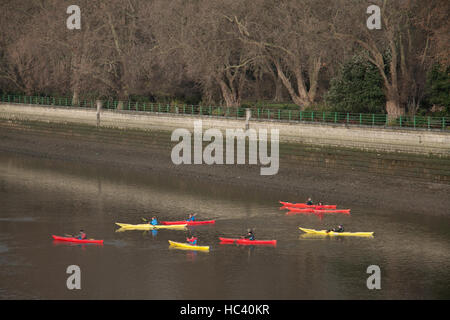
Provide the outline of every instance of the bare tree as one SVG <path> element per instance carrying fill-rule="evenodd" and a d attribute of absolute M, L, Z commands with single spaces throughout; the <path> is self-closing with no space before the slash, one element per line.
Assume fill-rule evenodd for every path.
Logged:
<path fill-rule="evenodd" d="M 426 73 L 436 60 L 448 65 L 448 13 L 449 3 L 445 0 L 360 1 L 356 0 L 283 0 L 275 2 L 268 0 L 241 1 L 237 0 L 118 0 L 78 1 L 82 14 L 82 30 L 70 30 L 66 29 L 67 3 L 59 0 L 5 0 L 0 3 L 0 84 L 3 91 L 31 94 L 48 94 L 71 95 L 73 104 L 78 104 L 82 97 L 112 97 L 124 101 L 135 95 L 167 97 L 186 96 L 201 91 L 204 102 L 224 101 L 227 106 L 239 106 L 243 99 L 259 99 L 272 95 L 273 101 L 281 100 L 283 92 L 288 94 L 292 101 L 303 108 L 319 102 L 329 80 L 339 68 L 339 64 L 356 51 L 365 51 L 368 60 L 376 66 L 382 78 L 387 101 L 386 112 L 393 117 L 409 112 L 414 113 L 419 108 L 424 93 Z M 382 8 L 382 30 L 369 30 L 366 25 L 366 8 L 374 2 Z"/>
<path fill-rule="evenodd" d="M 326 4 L 322 1 L 314 1 L 315 5 L 310 1 L 306 0 L 298 1 L 283 1 L 275 5 L 269 1 L 261 0 L 252 2 L 251 11 L 243 18 L 234 17 L 234 21 L 241 40 L 248 46 L 253 46 L 274 66 L 278 77 L 286 88 L 293 102 L 302 107 L 309 106 L 316 101 L 318 89 L 320 72 L 327 57 L 327 47 L 323 44 L 327 39 L 326 33 L 328 26 L 323 18 L 326 14 Z"/>
<path fill-rule="evenodd" d="M 205 97 L 211 97 L 214 86 L 218 87 L 227 106 L 240 106 L 242 92 L 246 78 L 246 72 L 254 59 L 243 49 L 241 43 L 236 35 L 232 33 L 233 23 L 227 16 L 228 11 L 238 10 L 238 1 L 172 1 L 169 5 L 160 11 L 161 15 L 160 19 L 166 28 L 164 31 L 166 36 L 165 51 L 180 50 L 183 55 L 183 59 L 186 65 L 186 71 L 188 76 L 196 80 L 201 85 Z M 163 29 L 160 25 L 159 30 Z"/>
<path fill-rule="evenodd" d="M 334 2 L 336 15 L 332 25 L 336 38 L 356 44 L 367 51 L 367 59 L 376 66 L 383 80 L 386 97 L 386 112 L 393 117 L 405 114 L 408 108 L 413 112 L 417 109 L 423 91 L 424 77 L 432 37 L 431 24 L 438 15 L 437 6 L 446 5 L 441 1 L 437 0 L 423 1 L 414 0 L 402 1 L 389 1 L 383 0 L 373 1 L 381 7 L 382 30 L 369 30 L 366 25 L 367 16 L 361 16 L 369 4 L 351 1 L 340 0 Z M 438 20 L 443 21 L 442 17 Z"/>

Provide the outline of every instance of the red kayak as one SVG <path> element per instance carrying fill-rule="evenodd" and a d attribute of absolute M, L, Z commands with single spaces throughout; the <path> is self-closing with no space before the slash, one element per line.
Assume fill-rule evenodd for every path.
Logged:
<path fill-rule="evenodd" d="M 161 224 L 164 225 L 174 225 L 187 224 L 188 226 L 199 225 L 210 224 L 214 224 L 215 222 L 215 220 L 209 220 L 205 221 L 161 221 Z"/>
<path fill-rule="evenodd" d="M 103 240 L 87 239 L 79 240 L 81 239 L 70 237 L 64 237 L 53 235 L 52 234 L 53 239 L 59 241 L 63 241 L 79 243 L 92 243 L 103 244 Z"/>
<path fill-rule="evenodd" d="M 322 209 L 336 209 L 337 206 L 335 205 L 308 205 L 304 203 L 294 203 L 284 202 L 280 201 L 281 205 L 282 203 L 283 205 L 280 209 L 299 208 L 303 208 Z"/>
<path fill-rule="evenodd" d="M 327 213 L 337 213 L 350 214 L 350 209 L 340 209 L 336 210 L 314 210 L 314 213 L 318 214 Z"/>
<path fill-rule="evenodd" d="M 298 212 L 293 212 L 289 211 L 285 213 L 287 214 L 285 215 L 299 215 L 297 214 L 309 215 L 313 214 L 316 215 L 321 221 L 324 217 L 324 212 L 322 211 L 319 212 L 321 213 L 309 213 L 311 212 L 306 213 Z"/>
<path fill-rule="evenodd" d="M 289 208 L 289 213 L 314 213 L 315 209 L 306 208 L 302 209 L 296 208 Z M 319 211 L 318 209 L 317 211 Z"/>
<path fill-rule="evenodd" d="M 223 238 L 219 237 L 219 238 L 223 244 L 231 244 L 233 243 L 245 245 L 276 245 L 277 241 L 278 240 L 253 240 L 243 239 Z"/>
<path fill-rule="evenodd" d="M 313 213 L 317 214 L 332 213 L 337 213 L 350 214 L 350 209 L 346 209 L 328 210 L 324 210 L 308 209 L 304 209 L 290 208 L 289 211 L 289 213 Z"/>

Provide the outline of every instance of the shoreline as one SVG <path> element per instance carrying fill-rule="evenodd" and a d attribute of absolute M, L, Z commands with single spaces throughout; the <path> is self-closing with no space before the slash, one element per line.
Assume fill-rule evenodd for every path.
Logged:
<path fill-rule="evenodd" d="M 84 108 L 48 106 L 43 105 L 9 104 L 0 103 L 0 118 L 9 120 L 46 121 L 56 123 L 76 125 L 88 125 L 100 128 L 111 128 L 133 130 L 149 130 L 172 131 L 178 128 L 192 129 L 197 121 L 201 120 L 203 129 L 218 129 L 222 131 L 228 130 L 251 129 L 257 131 L 262 129 L 267 131 L 278 130 L 281 143 L 307 144 L 315 146 L 337 148 L 349 148 L 361 151 L 404 153 L 415 155 L 431 155 L 443 157 L 450 157 L 450 132 L 446 131 L 422 130 L 405 130 L 397 128 L 382 128 L 370 126 L 364 126 L 292 121 L 279 121 L 271 119 L 252 118 L 249 114 L 247 118 L 224 117 L 178 113 L 151 112 Z"/>
<path fill-rule="evenodd" d="M 450 203 L 450 183 L 446 180 L 440 182 L 414 177 L 395 175 L 395 169 L 383 168 L 365 171 L 348 163 L 348 157 L 355 157 L 351 154 L 332 154 L 331 148 L 313 153 L 310 148 L 304 151 L 310 154 L 310 159 L 303 159 L 302 155 L 292 156 L 289 150 L 284 153 L 280 151 L 280 170 L 276 176 L 260 176 L 260 165 L 175 165 L 171 162 L 170 153 L 171 149 L 177 142 L 170 142 L 170 133 L 157 131 L 149 132 L 103 128 L 98 129 L 94 127 L 17 121 L 0 121 L 0 152 L 5 156 L 50 160 L 63 163 L 70 162 L 81 166 L 98 167 L 107 167 L 113 170 L 119 169 L 134 175 L 163 177 L 168 175 L 193 184 L 197 182 L 243 188 L 247 190 L 266 193 L 282 201 L 301 202 L 311 195 L 314 201 L 320 200 L 329 203 L 336 203 L 341 206 L 376 208 L 393 212 L 423 213 L 427 212 L 432 215 L 447 214 Z M 450 161 L 446 159 L 430 159 L 436 162 L 436 171 L 440 167 L 445 174 L 450 167 Z M 365 163 L 370 167 L 372 154 L 361 152 L 356 162 Z M 421 163 L 420 158 L 415 157 L 413 162 L 405 162 L 406 167 Z M 390 174 L 376 172 L 392 170 Z M 297 149 L 308 148 L 297 144 Z M 425 164 L 428 158 L 422 157 Z"/>

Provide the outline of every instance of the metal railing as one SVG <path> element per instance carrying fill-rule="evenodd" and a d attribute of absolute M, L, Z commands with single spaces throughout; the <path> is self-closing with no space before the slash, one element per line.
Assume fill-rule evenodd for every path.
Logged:
<path fill-rule="evenodd" d="M 319 123 L 379 127 L 439 130 L 446 131 L 450 129 L 450 117 L 413 116 L 405 115 L 394 119 L 385 114 L 346 113 L 336 112 L 303 111 L 297 110 L 258 108 L 250 108 L 252 111 L 252 120 L 263 120 L 297 122 Z M 102 100 L 102 108 L 112 110 L 121 110 L 175 114 L 209 116 L 233 118 L 245 118 L 246 114 L 246 108 L 233 107 L 191 105 L 177 105 L 132 101 Z M 72 98 L 64 97 L 48 97 L 32 96 L 10 95 L 1 95 L 0 101 L 6 103 L 39 105 L 72 107 L 89 108 L 96 108 L 96 100 L 91 100 L 81 99 L 77 105 L 72 104 Z"/>

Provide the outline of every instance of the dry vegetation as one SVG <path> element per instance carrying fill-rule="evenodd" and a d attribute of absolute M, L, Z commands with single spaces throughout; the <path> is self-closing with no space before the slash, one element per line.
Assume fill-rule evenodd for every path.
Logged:
<path fill-rule="evenodd" d="M 355 54 L 363 52 L 371 63 L 376 66 L 383 80 L 387 113 L 393 116 L 416 111 L 424 94 L 425 75 L 436 61 L 448 66 L 449 55 L 448 0 L 357 1 L 353 0 L 255 0 L 249 1 L 227 0 L 114 0 L 78 1 L 81 11 L 81 30 L 66 29 L 67 8 L 71 3 L 59 0 L 3 0 L 0 4 L 0 87 L 2 91 L 27 94 L 70 95 L 76 104 L 81 97 L 113 97 L 119 100 L 127 100 L 130 96 L 165 97 L 191 99 L 197 94 L 204 103 L 223 103 L 229 106 L 239 106 L 244 99 L 251 100 L 291 101 L 302 108 L 320 102 L 329 87 L 330 80 L 338 71 L 341 64 Z M 370 30 L 366 27 L 367 7 L 371 4 L 380 5 L 382 13 L 382 30 Z"/>

